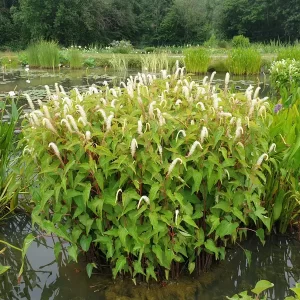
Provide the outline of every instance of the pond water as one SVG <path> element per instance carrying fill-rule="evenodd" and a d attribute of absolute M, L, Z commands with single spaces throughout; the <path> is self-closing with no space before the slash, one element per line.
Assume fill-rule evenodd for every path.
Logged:
<path fill-rule="evenodd" d="M 294 287 L 295 283 L 300 281 L 300 243 L 293 235 L 287 236 L 273 235 L 268 237 L 264 247 L 254 236 L 241 245 L 245 248 L 252 251 L 252 261 L 250 267 L 241 248 L 237 247 L 228 251 L 226 260 L 214 266 L 210 272 L 204 274 L 198 278 L 184 278 L 178 282 L 172 282 L 166 286 L 155 284 L 150 285 L 140 284 L 135 287 L 131 281 L 121 281 L 113 282 L 110 275 L 94 275 L 89 280 L 86 274 L 83 257 L 78 264 L 74 263 L 66 264 L 67 256 L 63 251 L 58 262 L 54 259 L 53 248 L 56 238 L 50 236 L 44 237 L 36 228 L 33 233 L 39 237 L 31 246 L 26 257 L 25 269 L 21 280 L 18 284 L 17 276 L 21 259 L 19 252 L 8 248 L 3 255 L 0 255 L 0 263 L 11 266 L 11 270 L 0 277 L 0 299 L 6 300 L 15 299 L 45 300 L 70 299 L 108 300 L 119 299 L 125 300 L 134 299 L 162 299 L 167 300 L 180 299 L 210 300 L 217 299 L 226 299 L 226 295 L 231 296 L 236 293 L 253 288 L 257 280 L 266 279 L 274 283 L 275 287 L 271 289 L 268 295 L 268 299 L 284 299 L 285 296 L 290 295 L 289 288 Z M 25 215 L 17 215 L 0 225 L 0 238 L 18 246 L 28 233 L 32 231 L 30 217 Z"/>

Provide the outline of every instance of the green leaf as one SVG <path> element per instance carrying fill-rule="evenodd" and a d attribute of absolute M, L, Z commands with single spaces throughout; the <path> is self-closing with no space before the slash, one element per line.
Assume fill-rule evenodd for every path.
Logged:
<path fill-rule="evenodd" d="M 266 280 L 262 280 L 258 282 L 257 283 L 254 289 L 250 290 L 255 294 L 258 295 L 267 289 L 271 288 L 275 285 L 274 284 Z"/>
<path fill-rule="evenodd" d="M 88 263 L 86 267 L 87 274 L 89 278 L 90 278 L 92 274 L 93 268 L 96 268 L 97 267 L 95 263 Z"/>
<path fill-rule="evenodd" d="M 218 247 L 217 247 L 212 239 L 208 239 L 204 244 L 205 248 L 211 252 L 212 252 L 216 255 L 215 256 L 217 260 L 219 256 L 219 251 Z"/>
<path fill-rule="evenodd" d="M 192 274 L 195 268 L 195 262 L 189 262 L 188 267 L 189 273 Z"/>
<path fill-rule="evenodd" d="M 154 183 L 151 187 L 149 194 L 150 203 L 151 202 L 153 201 L 156 200 L 157 196 L 157 194 L 160 188 L 160 184 L 158 183 Z"/>
<path fill-rule="evenodd" d="M 233 207 L 232 212 L 237 218 L 245 224 L 246 224 L 246 221 L 244 217 L 242 212 L 238 209 L 235 207 Z"/>
<path fill-rule="evenodd" d="M 248 250 L 244 249 L 244 252 L 246 256 L 248 264 L 249 264 L 250 267 L 251 264 L 252 252 Z"/>
<path fill-rule="evenodd" d="M 191 217 L 192 216 L 186 215 L 183 216 L 183 221 L 184 221 L 188 224 L 196 228 L 198 228 L 198 227 L 197 225 Z"/>
<path fill-rule="evenodd" d="M 300 299 L 300 287 L 295 286 L 297 287 L 293 288 L 289 288 L 297 295 L 298 299 Z"/>
<path fill-rule="evenodd" d="M 231 207 L 229 203 L 225 201 L 220 201 L 219 203 L 212 207 L 212 208 L 216 208 L 221 209 L 226 212 L 230 212 L 231 211 Z"/>
<path fill-rule="evenodd" d="M 156 280 L 157 282 L 157 277 L 154 270 L 154 266 L 152 265 L 151 265 L 147 267 L 146 270 L 146 279 L 147 283 L 148 281 L 150 277 L 150 276 Z"/>
<path fill-rule="evenodd" d="M 123 268 L 127 263 L 127 258 L 122 255 L 121 254 L 117 260 L 115 268 L 114 267 L 112 271 L 113 275 L 114 280 L 115 279 L 117 275 Z"/>
<path fill-rule="evenodd" d="M 276 197 L 273 209 L 273 218 L 274 222 L 278 220 L 280 217 L 282 210 L 283 203 L 284 197 L 285 194 L 283 189 L 281 189 L 278 193 Z"/>
<path fill-rule="evenodd" d="M 264 231 L 261 227 L 260 229 L 256 230 L 256 235 L 260 240 L 263 245 L 265 244 L 265 238 Z"/>
<path fill-rule="evenodd" d="M 30 246 L 35 239 L 36 237 L 32 235 L 34 234 L 31 234 L 27 235 L 23 243 L 22 254 L 22 263 L 21 267 L 19 271 L 18 278 L 20 278 L 23 272 L 24 266 L 25 257 Z"/>
<path fill-rule="evenodd" d="M 0 265 L 0 275 L 4 273 L 10 269 L 12 267 L 8 266 L 3 266 L 1 263 Z"/>
<path fill-rule="evenodd" d="M 216 231 L 216 235 L 222 238 L 223 237 L 226 235 L 234 235 L 236 234 L 236 230 L 239 224 L 237 222 L 233 223 L 229 222 L 226 220 L 222 220 L 220 224 L 217 228 Z"/>
<path fill-rule="evenodd" d="M 62 249 L 61 244 L 60 242 L 56 242 L 54 248 L 54 254 L 57 261 L 60 253 L 61 253 Z"/>
<path fill-rule="evenodd" d="M 91 242 L 92 242 L 92 237 L 90 236 L 83 235 L 80 240 L 80 245 L 83 251 L 87 252 L 89 250 Z"/>
<path fill-rule="evenodd" d="M 67 248 L 69 257 L 76 262 L 77 262 L 78 253 L 78 249 L 76 245 L 71 245 L 71 246 Z"/>

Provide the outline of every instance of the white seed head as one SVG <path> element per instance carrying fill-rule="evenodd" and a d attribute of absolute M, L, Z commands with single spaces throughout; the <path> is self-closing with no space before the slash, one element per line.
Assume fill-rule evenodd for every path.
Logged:
<path fill-rule="evenodd" d="M 179 211 L 177 208 L 175 211 L 175 224 L 177 225 L 178 218 L 179 212 Z"/>
<path fill-rule="evenodd" d="M 268 154 L 265 153 L 261 155 L 257 161 L 256 166 L 260 166 L 262 164 L 263 160 L 268 160 Z"/>
<path fill-rule="evenodd" d="M 205 138 L 208 138 L 208 131 L 207 127 L 203 126 L 202 131 L 201 129 L 200 139 L 201 143 L 203 143 Z"/>
<path fill-rule="evenodd" d="M 48 147 L 51 148 L 53 148 L 51 149 L 55 152 L 54 153 L 58 158 L 62 164 L 64 164 L 61 157 L 60 153 L 56 144 L 52 142 L 50 143 L 49 143 Z"/>
<path fill-rule="evenodd" d="M 131 147 L 131 154 L 133 158 L 134 158 L 134 157 L 136 153 L 136 149 L 138 148 L 138 144 L 136 139 L 134 139 L 136 138 L 132 139 L 130 149 Z"/>
<path fill-rule="evenodd" d="M 142 129 L 143 125 L 141 120 L 138 120 L 138 127 L 137 131 L 139 135 L 143 135 L 143 130 L 142 132 L 143 127 Z"/>
<path fill-rule="evenodd" d="M 48 108 L 46 105 L 44 105 L 42 106 L 44 113 L 44 114 L 46 117 L 47 118 L 50 120 L 51 118 Z"/>
<path fill-rule="evenodd" d="M 79 131 L 77 124 L 75 120 L 72 115 L 66 115 L 66 119 L 70 122 L 74 130 L 78 133 Z"/>
<path fill-rule="evenodd" d="M 235 135 L 235 139 L 239 138 L 244 132 L 242 127 L 240 126 L 238 127 L 237 127 Z"/>
<path fill-rule="evenodd" d="M 139 201 L 137 207 L 138 210 L 140 206 L 142 201 L 145 201 L 149 206 L 150 204 L 150 199 L 146 196 L 142 196 Z"/>
<path fill-rule="evenodd" d="M 276 144 L 274 143 L 272 143 L 270 147 L 268 152 L 269 154 L 273 151 L 276 152 Z"/>
<path fill-rule="evenodd" d="M 110 131 L 111 129 L 112 119 L 114 118 L 114 114 L 112 112 L 108 118 L 107 116 L 106 123 L 106 128 L 107 126 L 106 131 Z"/>
<path fill-rule="evenodd" d="M 70 133 L 73 133 L 73 131 L 70 124 L 67 119 L 62 119 L 60 123 L 62 124 L 60 125 L 64 124 L 65 124 L 65 125 Z"/>
<path fill-rule="evenodd" d="M 49 119 L 45 118 L 43 118 L 43 122 L 42 120 L 43 125 L 47 127 L 47 128 L 56 134 L 57 134 L 57 132 L 55 128 L 53 126 Z"/>
<path fill-rule="evenodd" d="M 26 98 L 31 109 L 34 110 L 35 110 L 35 108 L 32 100 L 29 94 L 25 93 L 24 95 Z"/>
<path fill-rule="evenodd" d="M 118 200 L 119 193 L 122 193 L 122 189 L 118 189 L 116 193 L 115 202 L 116 204 Z"/>
<path fill-rule="evenodd" d="M 179 130 L 176 136 L 176 143 L 180 134 L 181 133 L 183 137 L 186 137 L 186 132 L 183 130 Z"/>
<path fill-rule="evenodd" d="M 182 160 L 179 158 L 175 158 L 170 165 L 168 170 L 167 177 L 170 175 L 173 170 L 175 166 L 178 162 L 181 164 L 182 164 Z"/>
<path fill-rule="evenodd" d="M 206 110 L 204 105 L 203 102 L 198 102 L 196 105 L 196 109 L 199 105 L 201 109 L 201 111 L 205 111 Z"/>
<path fill-rule="evenodd" d="M 194 152 L 197 146 L 199 146 L 201 150 L 202 148 L 203 150 L 202 146 L 199 141 L 195 141 L 192 145 L 188 154 L 187 157 L 191 156 Z"/>
<path fill-rule="evenodd" d="M 152 119 L 153 118 L 155 117 L 154 112 L 154 106 L 156 105 L 156 101 L 152 101 L 149 106 L 149 115 Z"/>

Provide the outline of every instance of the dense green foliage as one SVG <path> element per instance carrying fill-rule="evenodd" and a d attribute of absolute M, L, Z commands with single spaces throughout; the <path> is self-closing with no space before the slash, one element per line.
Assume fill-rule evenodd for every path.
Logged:
<path fill-rule="evenodd" d="M 205 270 L 214 259 L 223 259 L 225 255 L 225 246 L 245 236 L 248 228 L 255 228 L 259 238 L 263 240 L 265 227 L 270 232 L 273 208 L 265 209 L 263 200 L 267 191 L 265 185 L 269 176 L 273 176 L 267 163 L 276 153 L 272 144 L 277 138 L 278 132 L 271 139 L 269 131 L 273 121 L 273 111 L 269 110 L 265 99 L 258 99 L 258 89 L 252 98 L 253 88 L 248 89 L 246 95 L 233 95 L 228 92 L 228 74 L 224 90 L 216 89 L 206 77 L 201 86 L 184 78 L 177 79 L 180 69 L 170 79 L 156 80 L 150 75 L 140 75 L 129 79 L 122 89 L 111 89 L 107 86 L 100 91 L 93 87 L 84 96 L 76 90 L 69 97 L 58 91 L 55 95 L 51 95 L 49 104 L 34 111 L 24 123 L 24 141 L 26 147 L 21 168 L 25 168 L 28 182 L 35 182 L 31 186 L 31 194 L 35 207 L 32 215 L 33 221 L 46 231 L 55 233 L 71 243 L 69 254 L 75 261 L 79 251 L 87 252 L 100 250 L 105 256 L 112 268 L 114 277 L 119 273 L 130 273 L 134 281 L 138 274 L 157 279 L 179 276 L 180 270 L 185 264 L 190 272 Z M 98 260 L 94 260 L 87 267 L 89 275 Z M 290 148 L 284 145 L 279 160 Z M 55 248 L 56 253 L 60 252 L 59 243 Z"/>
<path fill-rule="evenodd" d="M 60 44 L 69 46 L 73 44 L 82 45 L 99 44 L 107 46 L 115 40 L 130 40 L 134 45 L 145 46 L 150 45 L 199 44 L 211 38 L 216 36 L 218 40 L 230 39 L 234 36 L 242 34 L 250 38 L 250 41 L 267 41 L 279 39 L 286 42 L 294 41 L 299 38 L 299 20 L 300 10 L 297 0 L 284 1 L 280 0 L 224 0 L 157 0 L 151 1 L 121 0 L 5 0 L 0 2 L 0 44 L 3 49 L 10 48 L 14 49 L 23 47 L 32 41 L 39 39 L 55 40 Z"/>
<path fill-rule="evenodd" d="M 208 69 L 211 60 L 209 52 L 204 48 L 189 48 L 184 51 L 185 58 L 184 59 L 186 69 L 188 72 L 199 73 L 206 73 Z"/>

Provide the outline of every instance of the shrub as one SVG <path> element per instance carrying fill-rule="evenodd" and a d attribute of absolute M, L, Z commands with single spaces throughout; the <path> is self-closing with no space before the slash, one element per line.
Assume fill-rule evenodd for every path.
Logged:
<path fill-rule="evenodd" d="M 214 35 L 216 34 L 212 34 L 210 38 L 206 41 L 204 42 L 203 46 L 206 47 L 216 47 L 218 46 L 218 42 L 219 42 L 216 36 Z"/>
<path fill-rule="evenodd" d="M 227 62 L 228 68 L 231 74 L 232 73 L 237 75 L 252 74 L 257 74 L 260 72 L 261 64 L 261 57 L 260 53 L 256 50 L 251 48 L 239 48 L 232 50 L 228 56 Z"/>
<path fill-rule="evenodd" d="M 209 64 L 211 60 L 208 50 L 203 48 L 189 48 L 184 51 L 185 59 L 184 58 L 185 62 L 186 69 L 188 72 L 199 73 L 206 73 L 208 69 Z"/>
<path fill-rule="evenodd" d="M 77 260 L 78 251 L 100 251 L 110 264 L 114 278 L 119 274 L 129 274 L 135 282 L 137 276 L 156 279 L 160 279 L 179 276 L 179 269 L 186 265 L 190 273 L 207 269 L 213 259 L 225 259 L 225 245 L 235 241 L 246 233 L 246 227 L 260 228 L 263 223 L 270 231 L 270 221 L 260 200 L 265 191 L 265 160 L 269 145 L 268 127 L 273 118 L 261 101 L 250 101 L 251 88 L 248 89 L 248 97 L 242 94 L 232 95 L 227 91 L 216 90 L 205 78 L 202 86 L 185 78 L 178 81 L 178 71 L 172 78 L 159 80 L 150 75 L 140 74 L 127 80 L 122 89 L 111 89 L 106 85 L 101 92 L 92 86 L 88 93 L 82 94 L 75 90 L 68 96 L 58 94 L 45 106 L 33 112 L 35 118 L 25 119 L 23 125 L 23 141 L 29 153 L 24 154 L 20 166 L 31 185 L 30 190 L 35 207 L 32 213 L 33 223 L 37 223 L 40 227 L 61 237 L 70 243 L 68 250 L 71 259 Z M 263 240 L 263 229 L 257 229 L 257 235 Z M 95 264 L 91 262 L 87 267 L 89 274 Z M 58 253 L 61 244 L 57 243 L 54 250 Z"/>
<path fill-rule="evenodd" d="M 242 35 L 237 35 L 239 36 L 234 36 L 232 40 L 232 46 L 235 48 L 245 48 L 250 47 L 250 43 L 249 38 L 246 37 Z"/>
<path fill-rule="evenodd" d="M 127 54 L 131 52 L 133 48 L 133 47 L 130 41 L 122 40 L 120 41 L 113 41 L 110 45 L 112 48 L 112 52 L 115 53 Z"/>

